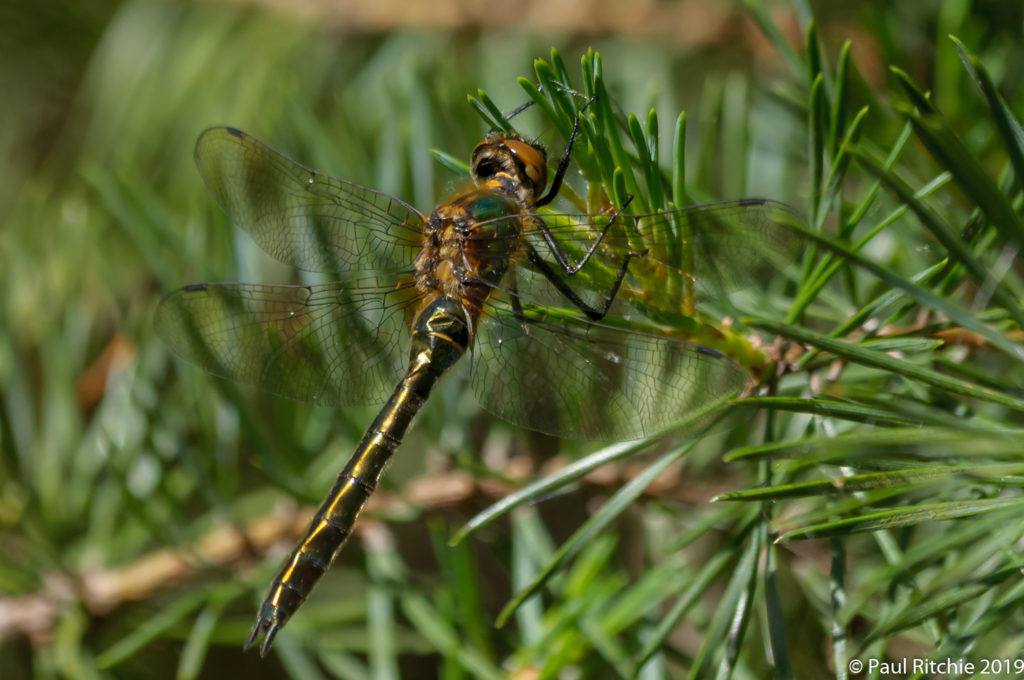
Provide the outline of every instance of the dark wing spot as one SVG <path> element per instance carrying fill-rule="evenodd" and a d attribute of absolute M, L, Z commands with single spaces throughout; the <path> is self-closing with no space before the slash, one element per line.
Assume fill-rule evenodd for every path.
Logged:
<path fill-rule="evenodd" d="M 721 352 L 704 346 L 698 345 L 697 349 L 699 353 L 718 359 L 724 358 L 726 356 Z"/>

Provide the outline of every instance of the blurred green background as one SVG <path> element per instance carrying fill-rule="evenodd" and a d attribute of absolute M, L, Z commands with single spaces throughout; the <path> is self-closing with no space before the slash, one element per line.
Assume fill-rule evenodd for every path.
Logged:
<path fill-rule="evenodd" d="M 572 72 L 588 46 L 603 54 L 607 86 L 621 112 L 660 113 L 663 158 L 670 157 L 671 123 L 687 110 L 687 192 L 700 201 L 760 195 L 790 203 L 810 217 L 823 215 L 814 132 L 807 101 L 815 73 L 832 69 L 842 40 L 852 44 L 845 122 L 866 104 L 865 145 L 884 156 L 897 144 L 904 121 L 888 65 L 897 65 L 924 89 L 962 135 L 977 161 L 1019 200 L 1005 170 L 1006 152 L 946 33 L 953 32 L 983 59 L 1018 118 L 1024 93 L 1023 9 L 1009 2 L 819 3 L 813 9 L 822 55 L 804 50 L 812 8 L 799 1 L 757 3 L 763 24 L 779 32 L 771 40 L 743 5 L 711 0 L 629 3 L 586 1 L 505 3 L 270 3 L 129 1 L 0 5 L 0 584 L 0 672 L 4 679 L 63 677 L 627 677 L 647 639 L 663 636 L 642 677 L 711 676 L 720 658 L 736 677 L 845 677 L 832 656 L 857 653 L 926 656 L 950 646 L 1021 656 L 1019 597 L 1005 571 L 1021 561 L 1005 524 L 983 596 L 1007 624 L 1002 634 L 978 611 L 979 628 L 949 629 L 949 615 L 900 598 L 897 583 L 914 590 L 952 560 L 938 546 L 950 524 L 923 537 L 935 552 L 916 564 L 893 557 L 921 536 L 903 533 L 879 544 L 861 535 L 849 570 L 875 583 L 835 627 L 836 584 L 836 542 L 801 542 L 780 558 L 765 547 L 772 528 L 757 504 L 709 504 L 712 495 L 767 481 L 764 463 L 725 465 L 721 455 L 759 437 L 751 426 L 707 440 L 585 548 L 551 586 L 550 601 L 531 600 L 504 629 L 491 625 L 501 607 L 600 504 L 642 469 L 644 462 L 612 465 L 453 549 L 446 542 L 461 522 L 520 484 L 600 447 L 546 438 L 492 422 L 455 383 L 443 385 L 414 426 L 362 528 L 266 660 L 239 651 L 270 574 L 373 416 L 373 409 L 319 410 L 226 383 L 172 358 L 151 329 L 160 296 L 188 282 L 227 280 L 285 282 L 295 277 L 227 223 L 194 170 L 191 148 L 203 128 L 224 123 L 246 130 L 314 168 L 392 193 L 427 211 L 461 180 L 430 156 L 433 148 L 463 159 L 488 130 L 465 100 L 481 87 L 507 112 L 526 100 L 516 80 L 556 46 Z M 869 244 L 870 257 L 908 279 L 932 261 L 934 240 L 914 223 Z M 847 275 L 810 314 L 824 333 L 891 286 Z M 928 425 L 976 415 L 953 398 L 930 400 L 887 375 L 855 376 L 834 391 L 854 399 L 906 389 L 941 415 L 918 418 Z M 772 575 L 737 621 L 748 637 L 716 620 L 719 605 L 747 592 L 726 578 L 744 567 Z M 984 355 L 966 380 L 1009 391 L 1021 368 Z M 916 190 L 944 172 L 913 142 L 901 168 Z M 975 210 L 968 191 L 946 189 L 935 207 L 963 226 Z M 516 119 L 517 128 L 558 150 L 563 140 L 535 111 Z M 787 420 L 792 435 L 874 418 Z M 872 175 L 859 170 L 839 183 L 851 193 L 877 191 Z M 876 223 L 901 205 L 886 194 L 868 213 Z M 770 630 L 786 630 L 788 658 L 780 660 Z M 809 370 L 791 393 L 818 393 Z M 232 526 L 263 533 L 247 546 Z M 760 549 L 748 552 L 743 541 L 758 531 Z M 946 582 L 950 608 L 964 591 Z M 973 529 L 978 540 L 998 532 L 987 524 Z M 673 606 L 686 612 L 658 631 Z M 911 503 L 937 497 L 918 489 Z"/>

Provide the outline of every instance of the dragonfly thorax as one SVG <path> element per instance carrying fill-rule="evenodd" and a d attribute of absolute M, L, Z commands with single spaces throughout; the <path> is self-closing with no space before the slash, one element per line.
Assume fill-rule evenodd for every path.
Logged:
<path fill-rule="evenodd" d="M 435 210 L 425 225 L 422 247 L 415 261 L 416 285 L 421 292 L 458 300 L 475 314 L 480 312 L 484 303 L 499 284 L 522 250 L 521 236 L 523 227 L 522 209 L 516 197 L 488 185 L 447 200 Z"/>

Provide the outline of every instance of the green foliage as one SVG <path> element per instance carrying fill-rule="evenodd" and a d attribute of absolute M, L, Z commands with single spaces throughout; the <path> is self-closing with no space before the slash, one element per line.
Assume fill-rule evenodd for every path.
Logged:
<path fill-rule="evenodd" d="M 1011 9 L 946 0 L 937 15 L 870 2 L 851 16 L 874 43 L 854 45 L 798 1 L 803 45 L 792 45 L 758 2 L 747 8 L 772 46 L 774 71 L 705 66 L 708 56 L 611 40 L 597 52 L 569 45 L 521 72 L 550 42 L 499 31 L 478 38 L 411 31 L 375 38 L 337 35 L 298 19 L 233 8 L 129 1 L 104 26 L 64 121 L 33 120 L 31 87 L 10 88 L 0 144 L 7 151 L 0 272 L 0 613 L 0 667 L 23 677 L 216 677 L 233 674 L 327 677 L 846 677 L 853 659 L 1023 657 L 1020 566 L 1024 358 L 1020 247 L 1024 244 L 1021 46 Z M 537 138 L 557 156 L 579 118 L 580 132 L 561 209 L 592 212 L 626 204 L 630 215 L 715 199 L 762 195 L 795 204 L 807 220 L 788 225 L 807 244 L 795 275 L 673 317 L 672 332 L 764 359 L 759 388 L 717 433 L 695 442 L 675 436 L 597 447 L 519 432 L 480 413 L 454 380 L 441 386 L 396 457 L 378 501 L 315 595 L 279 636 L 273 660 L 240 655 L 240 647 L 270 575 L 306 516 L 296 506 L 317 502 L 374 413 L 371 408 L 330 412 L 251 392 L 171 359 L 151 327 L 161 293 L 200 280 L 302 281 L 229 226 L 192 168 L 191 149 L 200 130 L 222 122 L 248 130 L 315 168 L 395 194 L 426 211 L 465 177 L 468 152 L 489 129 L 514 129 Z M 639 284 L 679 296 L 687 282 L 639 277 Z M 525 95 L 533 106 L 507 121 Z"/>

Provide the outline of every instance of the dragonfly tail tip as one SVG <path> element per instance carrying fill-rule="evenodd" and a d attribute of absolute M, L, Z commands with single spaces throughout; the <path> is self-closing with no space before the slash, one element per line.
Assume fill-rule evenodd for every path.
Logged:
<path fill-rule="evenodd" d="M 243 651 L 247 651 L 254 643 L 258 637 L 261 629 L 262 619 L 257 619 L 256 623 L 252 627 L 243 645 Z"/>
<path fill-rule="evenodd" d="M 248 651 L 249 648 L 253 646 L 263 633 L 264 638 L 259 648 L 260 657 L 265 657 L 269 650 L 278 631 L 281 627 L 280 623 L 264 616 L 259 616 L 249 633 L 243 646 L 243 651 Z"/>
<path fill-rule="evenodd" d="M 260 648 L 260 654 L 261 658 L 266 656 L 280 627 L 277 622 L 275 622 L 268 626 L 265 635 L 264 640 Z"/>

